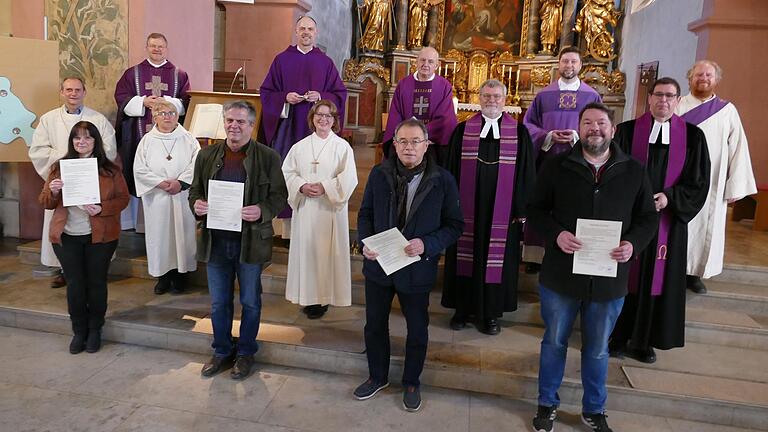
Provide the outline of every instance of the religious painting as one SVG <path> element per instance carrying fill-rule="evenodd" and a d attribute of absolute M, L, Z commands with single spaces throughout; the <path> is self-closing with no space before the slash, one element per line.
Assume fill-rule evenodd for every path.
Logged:
<path fill-rule="evenodd" d="M 490 52 L 503 51 L 508 51 L 520 56 L 521 37 L 524 33 L 523 24 L 524 0 L 446 0 L 443 18 L 444 27 L 443 29 L 442 48 L 443 53 L 455 48 L 460 51 L 471 51 L 477 49 L 482 49 Z"/>
<path fill-rule="evenodd" d="M 114 99 L 115 84 L 120 78 L 127 65 L 128 39 L 128 0 L 46 0 L 46 14 L 48 18 L 48 40 L 59 41 L 59 73 L 62 78 L 66 76 L 80 76 L 85 80 L 87 88 L 86 104 L 111 119 L 115 118 L 117 108 Z"/>

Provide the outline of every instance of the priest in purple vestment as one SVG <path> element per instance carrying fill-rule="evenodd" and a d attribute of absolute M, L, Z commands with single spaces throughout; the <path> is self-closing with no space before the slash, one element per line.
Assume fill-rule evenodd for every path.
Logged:
<path fill-rule="evenodd" d="M 449 81 L 435 73 L 439 65 L 439 54 L 433 47 L 423 47 L 418 55 L 416 72 L 400 80 L 395 90 L 389 110 L 386 128 L 383 136 L 385 157 L 389 156 L 395 129 L 402 121 L 411 118 L 415 118 L 423 122 L 427 127 L 432 144 L 430 147 L 435 154 L 439 165 L 445 167 L 448 153 L 448 142 L 457 122 L 456 114 L 454 109 L 452 87 Z"/>
<path fill-rule="evenodd" d="M 650 111 L 636 119 L 618 125 L 614 139 L 620 148 L 642 164 L 649 175 L 656 209 L 660 217 L 658 231 L 648 247 L 632 260 L 629 275 L 629 292 L 612 334 L 609 349 L 612 356 L 620 357 L 625 354 L 641 362 L 652 363 L 656 360 L 655 348 L 666 350 L 684 346 L 686 294 L 686 274 L 688 223 L 700 211 L 706 199 L 709 187 L 710 161 L 706 140 L 702 130 L 673 113 L 680 100 L 680 86 L 674 79 L 666 77 L 655 81 L 649 93 Z"/>
<path fill-rule="evenodd" d="M 317 100 L 331 100 L 338 109 L 342 128 L 343 126 L 347 91 L 332 60 L 315 46 L 317 31 L 315 20 L 308 16 L 303 16 L 296 23 L 297 44 L 290 46 L 275 57 L 260 89 L 262 105 L 262 125 L 266 144 L 277 151 L 283 160 L 293 144 L 312 134 L 307 118 L 310 109 Z"/>
<path fill-rule="evenodd" d="M 481 112 L 457 126 L 450 140 L 448 168 L 459 183 L 460 204 L 466 225 L 457 245 L 447 249 L 442 305 L 457 310 L 449 325 L 453 330 L 461 330 L 472 320 L 480 332 L 493 335 L 501 331 L 497 320 L 505 312 L 517 310 L 517 288 L 520 257 L 519 246 L 522 235 L 522 223 L 526 214 L 526 205 L 534 186 L 535 172 L 531 141 L 526 127 L 502 111 L 506 90 L 505 86 L 497 80 L 488 80 L 479 87 Z"/>
<path fill-rule="evenodd" d="M 165 99 L 176 107 L 181 123 L 189 102 L 190 85 L 187 73 L 177 67 L 167 60 L 168 44 L 166 37 L 159 33 L 151 33 L 147 38 L 146 46 L 147 58 L 142 62 L 126 70 L 116 85 L 115 98 L 118 107 L 116 125 L 116 134 L 118 150 L 122 161 L 123 172 L 131 194 L 136 196 L 133 172 L 133 163 L 136 150 L 141 139 L 153 126 L 151 108 L 160 99 Z"/>
<path fill-rule="evenodd" d="M 557 82 L 552 83 L 539 91 L 524 116 L 523 123 L 530 133 L 533 143 L 534 158 L 538 169 L 548 159 L 562 153 L 569 151 L 579 139 L 577 131 L 579 114 L 586 105 L 593 102 L 601 102 L 601 97 L 595 90 L 579 79 L 578 75 L 582 66 L 580 51 L 574 47 L 564 47 L 559 54 L 558 72 L 560 76 Z M 539 270 L 544 251 L 544 241 L 531 229 L 526 226 L 523 253 L 523 261 L 528 263 L 525 270 L 529 273 L 535 273 Z"/>

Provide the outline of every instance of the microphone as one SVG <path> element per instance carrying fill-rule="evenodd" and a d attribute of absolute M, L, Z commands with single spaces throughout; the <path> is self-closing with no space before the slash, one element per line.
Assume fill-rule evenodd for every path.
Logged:
<path fill-rule="evenodd" d="M 236 81 L 239 73 L 242 71 L 243 67 L 240 67 L 236 72 L 236 73 L 232 81 L 230 88 L 229 93 L 232 93 L 233 88 Z"/>

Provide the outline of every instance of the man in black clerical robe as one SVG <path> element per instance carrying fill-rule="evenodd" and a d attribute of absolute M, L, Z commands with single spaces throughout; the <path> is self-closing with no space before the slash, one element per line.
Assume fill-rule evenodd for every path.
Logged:
<path fill-rule="evenodd" d="M 442 305 L 457 310 L 449 325 L 453 330 L 465 328 L 468 321 L 474 321 L 478 330 L 492 336 L 501 332 L 497 320 L 503 313 L 517 309 L 517 289 L 522 229 L 528 198 L 532 192 L 535 180 L 535 168 L 530 137 L 526 127 L 502 111 L 507 88 L 497 80 L 487 80 L 480 88 L 481 112 L 456 127 L 449 142 L 448 168 L 456 178 L 460 188 L 460 202 L 465 222 L 465 229 L 457 244 L 447 250 Z"/>
<path fill-rule="evenodd" d="M 710 169 L 710 162 L 705 136 L 697 126 L 686 122 L 673 113 L 680 99 L 680 86 L 673 78 L 659 78 L 651 88 L 649 96 L 650 111 L 639 118 L 619 124 L 614 138 L 621 149 L 644 165 L 651 181 L 656 209 L 660 216 L 659 230 L 648 247 L 634 259 L 630 272 L 629 292 L 611 337 L 609 349 L 612 356 L 619 357 L 626 355 L 646 363 L 652 363 L 657 359 L 653 348 L 668 349 L 684 346 L 686 271 L 688 223 L 702 208 L 708 192 Z"/>

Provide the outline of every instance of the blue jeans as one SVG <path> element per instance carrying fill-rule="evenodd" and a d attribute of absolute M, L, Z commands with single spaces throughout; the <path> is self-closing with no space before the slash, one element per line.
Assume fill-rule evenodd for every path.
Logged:
<path fill-rule="evenodd" d="M 262 285 L 260 278 L 262 270 L 262 264 L 249 264 L 240 262 L 241 239 L 219 238 L 214 234 L 212 238 L 211 252 L 207 268 L 208 285 L 211 298 L 211 315 L 214 337 L 213 346 L 215 357 L 227 357 L 233 353 L 234 345 L 231 334 L 234 312 L 234 281 L 236 275 L 240 289 L 240 302 L 242 306 L 241 320 L 237 348 L 237 355 L 254 355 L 258 350 L 256 339 L 260 323 Z"/>
<path fill-rule="evenodd" d="M 582 338 L 581 361 L 581 376 L 583 388 L 582 411 L 587 414 L 603 413 L 607 397 L 606 381 L 609 356 L 608 349 L 608 340 L 624 303 L 624 297 L 605 302 L 596 302 L 584 301 L 562 295 L 539 285 L 541 308 L 541 315 L 545 324 L 545 331 L 541 345 L 539 375 L 539 393 L 538 404 L 545 406 L 559 406 L 560 400 L 558 393 L 564 374 L 568 342 L 577 313 L 581 312 L 581 334 Z"/>

